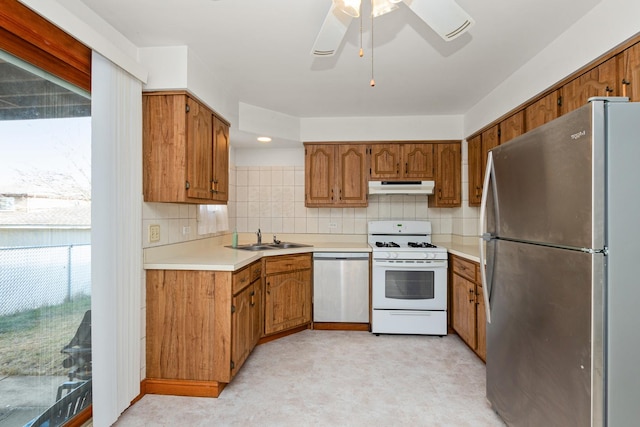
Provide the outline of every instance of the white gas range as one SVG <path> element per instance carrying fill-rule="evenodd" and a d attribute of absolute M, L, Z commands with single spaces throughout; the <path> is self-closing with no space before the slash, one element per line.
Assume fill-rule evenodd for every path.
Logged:
<path fill-rule="evenodd" d="M 369 221 L 368 226 L 368 243 L 372 248 L 373 255 L 372 276 L 372 314 L 371 325 L 372 333 L 447 335 L 447 249 L 431 245 L 431 222 L 425 221 L 384 220 L 386 221 Z"/>

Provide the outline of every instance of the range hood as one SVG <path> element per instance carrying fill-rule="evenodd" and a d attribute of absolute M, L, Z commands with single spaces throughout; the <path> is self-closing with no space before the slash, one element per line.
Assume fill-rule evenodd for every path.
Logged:
<path fill-rule="evenodd" d="M 368 191 L 370 195 L 375 194 L 396 194 L 419 195 L 428 195 L 433 194 L 435 183 L 434 181 L 369 181 Z"/>

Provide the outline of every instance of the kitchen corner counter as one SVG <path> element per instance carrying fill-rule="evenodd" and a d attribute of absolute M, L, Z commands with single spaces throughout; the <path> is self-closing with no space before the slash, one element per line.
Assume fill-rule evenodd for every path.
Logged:
<path fill-rule="evenodd" d="M 475 244 L 447 242 L 434 242 L 438 245 L 446 248 L 449 253 L 465 258 L 469 260 L 474 261 L 479 263 L 480 261 L 479 245 Z"/>
<path fill-rule="evenodd" d="M 169 245 L 159 248 L 145 249 L 143 268 L 147 270 L 193 270 L 216 271 L 235 271 L 263 257 L 314 252 L 372 252 L 367 242 L 314 242 L 298 240 L 295 242 L 311 245 L 307 247 L 284 249 L 273 249 L 261 251 L 248 251 L 226 247 L 223 243 L 204 239 L 173 245 Z"/>

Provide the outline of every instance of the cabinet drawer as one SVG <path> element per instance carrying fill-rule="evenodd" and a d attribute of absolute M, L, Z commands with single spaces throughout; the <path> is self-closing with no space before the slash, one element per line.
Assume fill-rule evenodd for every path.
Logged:
<path fill-rule="evenodd" d="M 270 257 L 265 259 L 265 273 L 266 275 L 304 269 L 311 269 L 311 254 L 301 254 L 298 255 Z"/>
<path fill-rule="evenodd" d="M 253 263 L 250 267 L 250 278 L 251 282 L 253 282 L 261 278 L 262 270 L 262 263 L 259 261 Z"/>
<path fill-rule="evenodd" d="M 234 273 L 233 276 L 233 280 L 232 291 L 233 295 L 235 295 L 251 283 L 251 271 L 250 267 L 246 267 L 241 270 Z"/>
<path fill-rule="evenodd" d="M 477 282 L 477 273 L 478 265 L 472 261 L 457 257 L 453 256 L 452 259 L 452 264 L 453 272 L 473 282 Z"/>

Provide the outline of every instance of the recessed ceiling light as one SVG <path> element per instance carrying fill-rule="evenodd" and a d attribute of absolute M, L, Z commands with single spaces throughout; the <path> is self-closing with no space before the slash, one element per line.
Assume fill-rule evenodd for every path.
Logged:
<path fill-rule="evenodd" d="M 270 142 L 273 140 L 269 137 L 261 136 L 262 137 L 258 137 L 257 140 L 264 143 Z"/>

